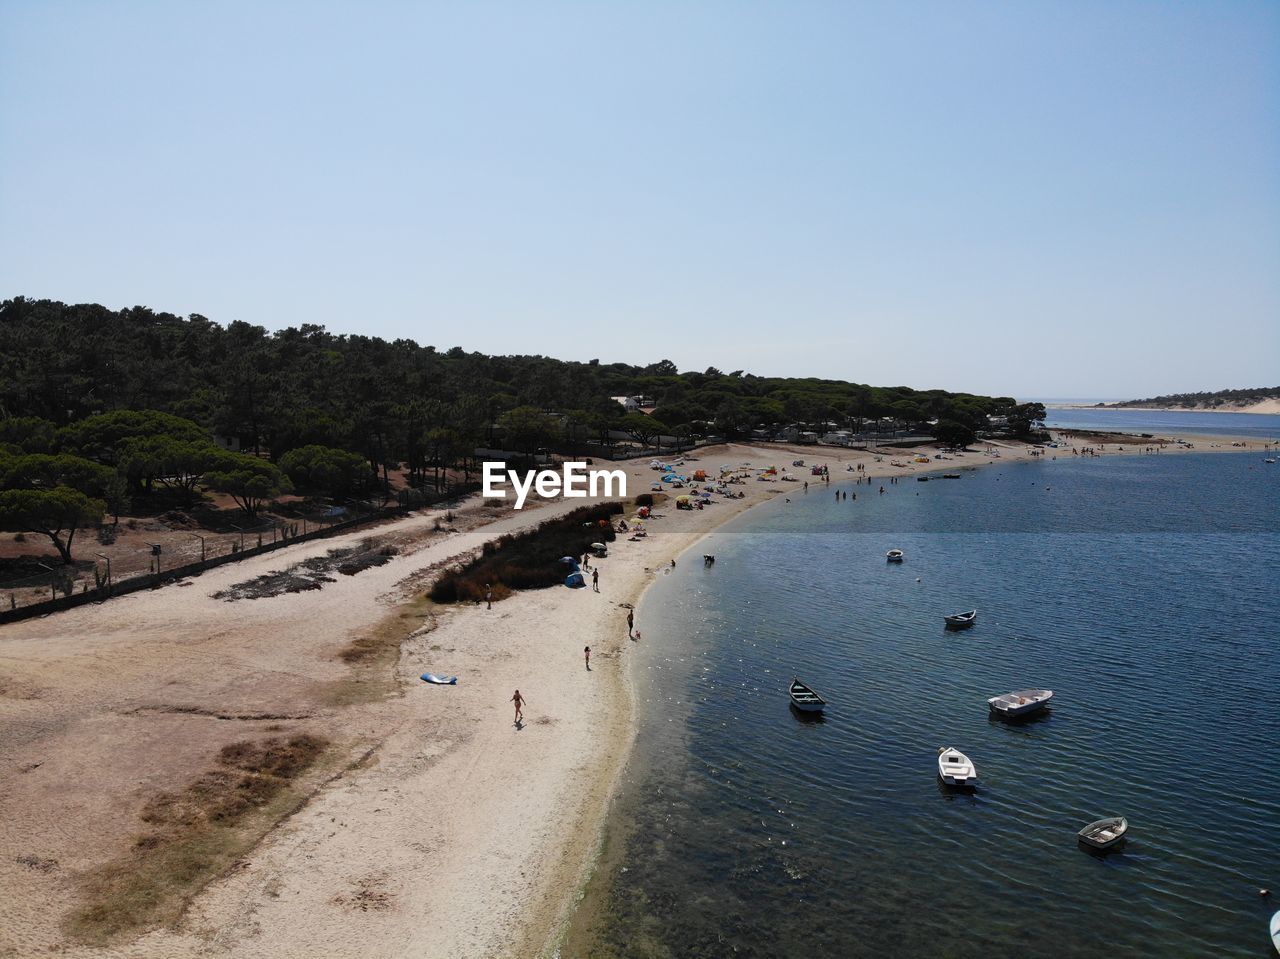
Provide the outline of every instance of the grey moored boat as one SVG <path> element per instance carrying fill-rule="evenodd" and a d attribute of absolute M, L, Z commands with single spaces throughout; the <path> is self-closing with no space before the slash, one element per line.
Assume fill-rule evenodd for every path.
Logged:
<path fill-rule="evenodd" d="M 795 708 L 804 712 L 822 712 L 826 704 L 826 700 L 810 687 L 801 682 L 796 678 L 792 679 L 789 689 L 790 701 Z"/>
<path fill-rule="evenodd" d="M 1115 848 L 1123 842 L 1127 834 L 1128 828 L 1127 820 L 1123 817 L 1111 817 L 1092 822 L 1079 831 L 1077 835 L 1079 842 L 1093 849 L 1104 850 Z"/>

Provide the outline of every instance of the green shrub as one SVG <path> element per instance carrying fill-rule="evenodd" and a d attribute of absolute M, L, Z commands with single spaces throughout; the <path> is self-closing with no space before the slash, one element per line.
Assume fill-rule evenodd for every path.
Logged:
<path fill-rule="evenodd" d="M 624 511 L 621 503 L 608 503 L 577 509 L 557 519 L 546 521 L 528 532 L 503 536 L 484 544 L 480 556 L 467 563 L 444 572 L 431 589 L 430 598 L 437 603 L 475 602 L 483 599 L 487 588 L 492 586 L 495 599 L 503 598 L 512 590 L 544 588 L 562 584 L 570 569 L 560 561 L 563 556 L 581 557 L 593 542 L 613 542 L 616 537 L 612 517 Z"/>

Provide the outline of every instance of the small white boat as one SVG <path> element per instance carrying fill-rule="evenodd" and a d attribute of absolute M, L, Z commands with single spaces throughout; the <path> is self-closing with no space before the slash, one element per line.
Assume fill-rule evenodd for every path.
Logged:
<path fill-rule="evenodd" d="M 1280 953 L 1280 911 L 1277 911 L 1271 918 L 1269 929 L 1272 943 L 1277 952 Z"/>
<path fill-rule="evenodd" d="M 1022 717 L 1045 708 L 1054 695 L 1052 690 L 1042 689 L 1022 689 L 987 699 L 990 711 L 994 714 L 1008 718 Z"/>
<path fill-rule="evenodd" d="M 789 694 L 792 705 L 797 709 L 804 712 L 822 712 L 826 704 L 825 700 L 815 691 L 794 677 L 789 688 Z"/>
<path fill-rule="evenodd" d="M 1274 464 L 1278 461 L 1274 458 L 1265 458 L 1264 463 L 1270 464 Z"/>
<path fill-rule="evenodd" d="M 1078 840 L 1083 844 L 1094 849 L 1104 850 L 1114 848 L 1123 842 L 1126 836 L 1128 828 L 1127 820 L 1123 817 L 1112 817 L 1093 822 L 1086 826 L 1078 832 Z"/>
<path fill-rule="evenodd" d="M 940 747 L 938 751 L 938 763 L 939 775 L 945 784 L 952 786 L 966 786 L 976 784 L 978 778 L 975 766 L 969 758 L 964 754 L 952 747 Z"/>
<path fill-rule="evenodd" d="M 893 563 L 901 563 L 904 558 L 903 550 L 894 548 L 887 551 L 886 556 L 887 561 Z"/>
<path fill-rule="evenodd" d="M 966 628 L 973 625 L 976 620 L 977 609 L 958 614 L 944 616 L 944 621 L 947 628 L 954 629 L 959 629 Z"/>

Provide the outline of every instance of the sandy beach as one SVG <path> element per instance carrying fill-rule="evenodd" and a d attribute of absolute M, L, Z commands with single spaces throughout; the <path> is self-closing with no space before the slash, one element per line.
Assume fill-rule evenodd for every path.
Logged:
<path fill-rule="evenodd" d="M 440 607 L 420 598 L 440 567 L 477 552 L 485 542 L 583 504 L 577 499 L 516 511 L 479 502 L 421 512 L 375 528 L 250 559 L 177 585 L 0 628 L 0 938 L 0 955 L 315 957 L 365 956 L 470 957 L 551 955 L 591 871 L 606 810 L 635 731 L 629 679 L 629 641 L 625 618 L 651 581 L 699 558 L 682 554 L 714 527 L 767 498 L 804 495 L 802 481 L 823 485 L 805 468 L 792 468 L 798 483 L 747 481 L 733 488 L 746 496 L 690 512 L 662 503 L 643 540 L 618 539 L 599 563 L 599 591 L 556 588 L 517 594 L 492 606 Z M 321 760 L 241 828 L 234 862 L 165 907 L 144 931 L 88 945 L 67 926 L 105 868 L 137 861 L 147 805 L 207 774 L 226 745 L 303 734 L 329 742 Z M 853 479 L 847 465 L 861 462 L 874 478 L 1030 459 L 1032 452 L 1020 443 L 997 443 L 998 458 L 975 452 L 945 462 L 912 463 L 913 452 L 735 445 L 698 450 L 698 464 L 714 475 L 722 463 L 788 467 L 793 459 L 829 464 L 833 484 Z M 308 591 L 230 602 L 212 595 L 235 584 L 370 538 L 396 549 L 389 562 Z M 627 463 L 629 497 L 648 490 L 655 475 L 645 459 Z M 423 671 L 459 676 L 457 686 L 433 687 L 418 680 Z M 527 701 L 523 726 L 513 725 L 510 698 L 517 687 Z M 1103 455 L 1142 455 L 1132 446 Z M 1044 457 L 1071 455 L 1070 449 L 1047 449 Z"/>

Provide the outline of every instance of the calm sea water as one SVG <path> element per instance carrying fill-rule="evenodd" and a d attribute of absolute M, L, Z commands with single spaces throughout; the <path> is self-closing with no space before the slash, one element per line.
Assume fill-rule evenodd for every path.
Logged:
<path fill-rule="evenodd" d="M 1258 440 L 1280 440 L 1280 415 L 1264 414 L 1162 411 L 1156 410 L 1127 409 L 1047 408 L 1046 425 L 1052 428 L 1070 428 L 1158 434 L 1192 438 L 1205 435 L 1248 437 Z"/>
<path fill-rule="evenodd" d="M 1197 454 L 983 466 L 952 481 L 902 482 L 881 497 L 861 485 L 847 502 L 822 487 L 759 507 L 696 548 L 718 556 L 709 569 L 690 553 L 648 593 L 637 620 L 642 728 L 610 831 L 611 855 L 594 944 L 580 951 L 600 956 L 1261 957 L 1271 954 L 1265 926 L 1280 897 L 1262 900 L 1259 886 L 1280 890 L 1280 668 L 1276 621 L 1280 581 L 1280 468 L 1250 454 Z M 1041 720 L 1013 726 L 988 718 L 986 697 L 1028 685 L 1055 689 L 1054 708 Z M 1100 859 L 1076 847 L 1075 830 L 1104 815 L 1127 815 L 1132 836 L 1125 850 Z M 936 779 L 936 751 L 953 744 L 975 760 L 982 784 L 972 795 L 949 793 Z M 785 689 L 794 673 L 829 699 L 824 722 L 803 721 L 789 709 Z M 979 623 L 965 633 L 944 632 L 941 616 L 977 606 Z M 884 550 L 897 546 L 908 555 L 900 567 L 885 563 Z"/>

